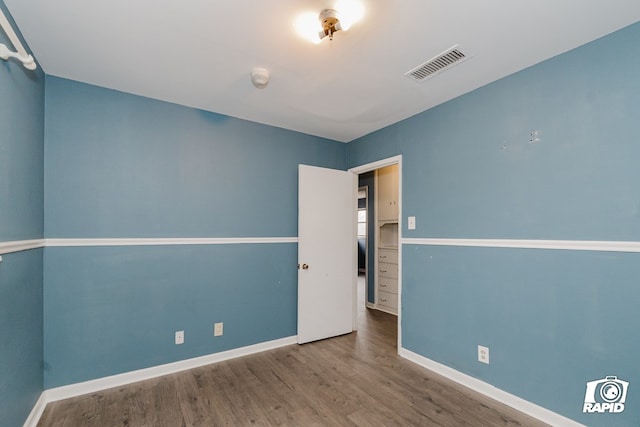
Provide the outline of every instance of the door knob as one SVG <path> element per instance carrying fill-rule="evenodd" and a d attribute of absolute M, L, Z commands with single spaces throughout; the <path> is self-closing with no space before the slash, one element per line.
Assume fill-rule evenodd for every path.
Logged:
<path fill-rule="evenodd" d="M 303 270 L 307 270 L 309 267 L 309 265 L 307 264 L 302 264 L 302 268 Z"/>

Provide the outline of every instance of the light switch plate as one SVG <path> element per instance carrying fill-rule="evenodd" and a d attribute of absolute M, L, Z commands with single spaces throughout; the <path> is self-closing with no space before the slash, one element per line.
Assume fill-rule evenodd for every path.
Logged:
<path fill-rule="evenodd" d="M 414 216 L 409 216 L 408 219 L 408 229 L 411 230 L 415 230 L 416 228 L 416 217 Z"/>

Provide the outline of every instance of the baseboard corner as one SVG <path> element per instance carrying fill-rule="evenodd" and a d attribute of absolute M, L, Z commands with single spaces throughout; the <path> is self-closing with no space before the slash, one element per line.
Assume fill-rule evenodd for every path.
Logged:
<path fill-rule="evenodd" d="M 32 409 L 29 415 L 25 421 L 22 427 L 36 427 L 46 407 L 47 401 L 47 392 L 43 391 L 40 395 L 38 399 Z"/>

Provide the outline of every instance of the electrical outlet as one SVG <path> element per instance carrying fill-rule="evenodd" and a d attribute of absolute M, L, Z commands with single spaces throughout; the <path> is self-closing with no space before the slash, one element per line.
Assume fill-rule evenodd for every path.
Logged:
<path fill-rule="evenodd" d="M 219 322 L 214 324 L 214 336 L 222 336 L 223 334 L 223 322 Z"/>
<path fill-rule="evenodd" d="M 489 348 L 484 346 L 478 345 L 478 361 L 484 363 L 489 364 Z"/>
<path fill-rule="evenodd" d="M 185 343 L 184 342 L 184 331 L 176 331 L 175 334 L 175 344 L 178 345 Z"/>

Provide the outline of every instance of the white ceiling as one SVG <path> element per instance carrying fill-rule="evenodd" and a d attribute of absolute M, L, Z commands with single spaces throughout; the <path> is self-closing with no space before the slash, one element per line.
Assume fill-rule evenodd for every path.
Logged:
<path fill-rule="evenodd" d="M 75 0 L 4 0 L 41 67 L 49 74 L 340 141 L 347 142 L 425 110 L 467 92 L 640 20 L 640 0 L 365 0 L 366 16 L 349 31 L 337 33 L 334 39 L 315 46 L 297 36 L 293 28 L 294 19 L 301 12 L 332 7 L 335 0 L 181 0 L 121 0 L 99 1 Z M 403 74 L 456 44 L 473 58 L 420 84 L 412 81 Z M 271 80 L 266 90 L 255 89 L 250 82 L 250 72 L 256 65 L 270 70 Z"/>

